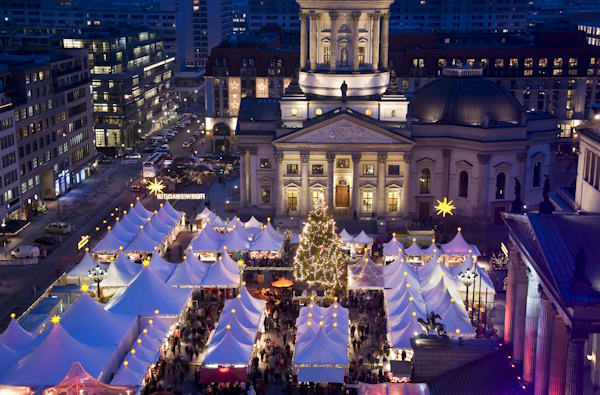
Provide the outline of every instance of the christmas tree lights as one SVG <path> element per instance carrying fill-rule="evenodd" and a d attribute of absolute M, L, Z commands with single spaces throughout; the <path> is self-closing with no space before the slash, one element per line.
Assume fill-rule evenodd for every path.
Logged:
<path fill-rule="evenodd" d="M 336 225 L 334 220 L 323 200 L 319 199 L 314 208 L 307 216 L 307 220 L 302 231 L 294 262 L 294 271 L 296 279 L 312 284 L 319 284 L 339 290 L 345 285 L 345 261 L 342 250 L 342 243 L 336 232 Z"/>

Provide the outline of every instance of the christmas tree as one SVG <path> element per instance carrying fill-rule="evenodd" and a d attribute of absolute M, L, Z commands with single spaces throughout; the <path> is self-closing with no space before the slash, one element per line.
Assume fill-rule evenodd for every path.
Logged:
<path fill-rule="evenodd" d="M 320 198 L 313 210 L 309 213 L 301 235 L 294 262 L 296 279 L 310 283 L 316 283 L 339 290 L 345 286 L 345 276 L 344 258 L 342 250 L 342 243 L 336 232 L 334 218 Z"/>

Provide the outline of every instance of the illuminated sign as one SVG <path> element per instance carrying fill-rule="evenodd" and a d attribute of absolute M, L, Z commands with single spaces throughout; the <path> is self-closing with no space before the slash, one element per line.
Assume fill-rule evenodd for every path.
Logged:
<path fill-rule="evenodd" d="M 205 200 L 206 196 L 205 197 L 205 193 L 161 193 L 157 194 L 157 199 L 168 200 Z"/>
<path fill-rule="evenodd" d="M 88 235 L 83 235 L 78 243 L 78 250 L 80 250 L 88 244 L 90 240 L 90 236 Z"/>

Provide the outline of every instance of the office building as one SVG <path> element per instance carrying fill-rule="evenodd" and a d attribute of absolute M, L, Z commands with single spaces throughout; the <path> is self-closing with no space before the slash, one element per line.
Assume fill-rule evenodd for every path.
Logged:
<path fill-rule="evenodd" d="M 85 180 L 89 174 L 91 161 L 95 156 L 95 148 L 93 142 L 93 125 L 91 83 L 88 62 L 87 51 L 62 51 L 48 54 L 7 53 L 0 55 L 0 62 L 4 67 L 0 76 L 6 97 L 10 99 L 14 112 L 20 183 L 21 216 L 28 218 L 43 205 L 45 200 L 54 199 L 69 190 L 72 186 Z"/>
<path fill-rule="evenodd" d="M 19 179 L 18 175 L 19 169 L 18 164 L 14 110 L 10 99 L 5 96 L 4 89 L 4 85 L 0 89 L 0 155 L 1 159 L 0 174 L 0 221 L 4 221 L 7 219 L 15 219 L 19 218 L 20 199 L 19 196 Z M 5 81 L 1 76 L 0 81 Z M 4 73 L 0 71 L 0 76 Z"/>
<path fill-rule="evenodd" d="M 94 101 L 94 130 L 97 150 L 111 153 L 134 148 L 142 134 L 162 127 L 172 115 L 176 105 L 174 93 L 174 58 L 164 54 L 163 44 L 155 32 L 129 28 L 100 27 L 86 29 L 82 33 L 62 40 L 64 48 L 83 48 L 89 51 L 89 59 Z"/>
<path fill-rule="evenodd" d="M 248 30 L 253 31 L 257 31 L 266 26 L 277 26 L 286 32 L 292 32 L 298 34 L 300 30 L 299 9 L 298 3 L 294 0 L 248 0 L 248 11 L 247 18 Z"/>

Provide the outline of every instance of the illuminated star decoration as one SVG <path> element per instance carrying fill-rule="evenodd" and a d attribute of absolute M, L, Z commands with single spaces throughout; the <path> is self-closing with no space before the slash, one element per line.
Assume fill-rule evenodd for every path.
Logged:
<path fill-rule="evenodd" d="M 445 218 L 446 214 L 450 215 L 453 215 L 453 211 L 455 207 L 452 200 L 448 201 L 446 197 L 444 197 L 443 201 L 437 200 L 438 205 L 435 208 L 437 212 L 437 215 L 441 215 Z"/>
<path fill-rule="evenodd" d="M 162 180 L 157 180 L 155 177 L 154 180 L 149 183 L 147 187 L 151 194 L 153 194 L 156 196 L 161 193 L 164 190 L 165 186 Z"/>

